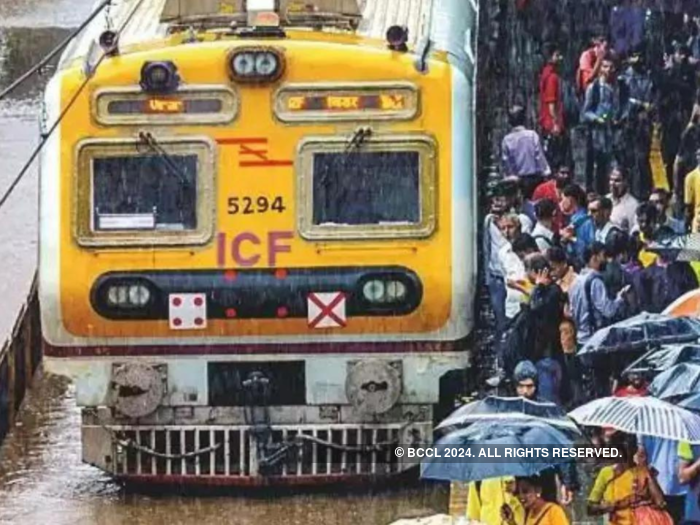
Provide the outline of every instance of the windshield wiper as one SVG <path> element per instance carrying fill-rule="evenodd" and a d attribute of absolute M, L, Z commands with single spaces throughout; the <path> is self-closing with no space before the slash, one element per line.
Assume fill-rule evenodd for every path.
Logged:
<path fill-rule="evenodd" d="M 354 149 L 360 149 L 363 144 L 372 136 L 373 132 L 370 127 L 359 127 L 354 133 L 346 149 L 346 152 L 350 152 Z"/>
<path fill-rule="evenodd" d="M 172 158 L 162 147 L 152 134 L 149 132 L 139 132 L 139 140 L 148 146 L 153 152 L 157 153 L 159 157 L 170 170 L 172 170 L 179 179 L 183 186 L 189 186 L 190 184 L 185 173 Z"/>

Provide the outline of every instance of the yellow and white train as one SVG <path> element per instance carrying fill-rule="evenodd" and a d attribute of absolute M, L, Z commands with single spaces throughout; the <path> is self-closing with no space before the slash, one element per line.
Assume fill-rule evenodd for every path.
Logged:
<path fill-rule="evenodd" d="M 115 0 L 66 51 L 44 97 L 48 125 L 66 113 L 42 152 L 40 201 L 40 300 L 47 369 L 73 378 L 82 415 L 83 459 L 122 479 L 138 482 L 220 484 L 319 483 L 397 473 L 411 466 L 392 457 L 393 445 L 430 442 L 434 407 L 441 400 L 441 378 L 468 365 L 468 340 L 473 329 L 476 280 L 476 181 L 474 156 L 475 0 L 349 0 Z"/>

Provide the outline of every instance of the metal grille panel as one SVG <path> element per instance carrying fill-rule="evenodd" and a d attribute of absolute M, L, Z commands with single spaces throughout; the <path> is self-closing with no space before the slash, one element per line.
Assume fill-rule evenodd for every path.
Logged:
<path fill-rule="evenodd" d="M 167 426 L 149 427 L 111 426 L 110 430 L 118 439 L 114 444 L 114 474 L 121 477 L 138 476 L 248 477 L 260 475 L 256 454 L 256 440 L 249 427 L 209 426 Z M 298 445 L 290 447 L 278 462 L 266 468 L 265 475 L 288 477 L 313 476 L 388 475 L 400 472 L 403 468 L 393 453 L 393 447 L 387 446 L 380 450 L 360 451 L 356 449 L 371 445 L 392 443 L 398 444 L 401 438 L 402 423 L 387 425 L 331 425 L 274 426 L 271 433 L 273 443 L 281 444 L 293 442 Z M 422 435 L 428 435 L 432 427 L 429 423 L 413 424 L 412 427 L 421 427 Z"/>

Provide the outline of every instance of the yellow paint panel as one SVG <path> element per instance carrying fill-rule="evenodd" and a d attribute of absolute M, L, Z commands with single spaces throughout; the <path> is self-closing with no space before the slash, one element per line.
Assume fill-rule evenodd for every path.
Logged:
<path fill-rule="evenodd" d="M 283 124 L 273 116 L 274 95 L 280 86 L 232 86 L 240 98 L 240 111 L 233 124 L 198 126 L 187 123 L 181 126 L 155 127 L 149 129 L 156 138 L 172 137 L 207 136 L 215 143 L 218 169 L 214 216 L 216 236 L 205 246 L 146 248 L 80 248 L 74 239 L 70 217 L 74 216 L 76 203 L 72 194 L 76 145 L 84 139 L 135 138 L 143 126 L 101 127 L 89 116 L 91 98 L 99 88 L 136 86 L 143 60 L 174 60 L 185 83 L 201 85 L 230 85 L 226 61 L 233 44 L 222 42 L 183 46 L 121 57 L 105 62 L 62 125 L 61 206 L 61 311 L 66 329 L 77 336 L 106 337 L 161 337 L 244 336 L 248 335 L 277 336 L 329 333 L 349 335 L 419 333 L 438 331 L 449 321 L 452 304 L 451 261 L 451 103 L 449 66 L 433 61 L 427 75 L 416 73 L 411 54 L 388 59 L 388 52 L 367 47 L 290 40 L 274 44 L 286 53 L 288 68 L 280 83 L 349 82 L 411 82 L 421 90 L 421 112 L 412 120 L 372 122 L 373 134 L 427 134 L 437 143 L 436 168 L 437 227 L 430 237 L 422 239 L 331 241 L 305 241 L 297 232 L 296 160 L 299 145 L 307 136 L 352 136 L 359 123 L 331 122 Z M 289 253 L 277 253 L 274 266 L 284 268 L 319 268 L 345 266 L 404 266 L 418 273 L 425 290 L 422 305 L 411 315 L 379 318 L 351 318 L 344 329 L 310 330 L 305 319 L 210 321 L 206 330 L 173 334 L 165 321 L 151 322 L 107 321 L 92 309 L 89 299 L 92 285 L 104 272 L 121 271 L 242 269 L 227 250 L 220 254 L 217 240 L 222 233 L 229 241 L 244 232 L 255 235 L 260 244 L 241 243 L 239 255 L 249 259 L 260 256 L 255 269 L 271 268 L 270 235 L 275 232 L 294 232 Z M 286 210 L 282 213 L 229 215 L 229 198 L 282 197 Z M 77 69 L 66 76 L 62 94 L 64 105 L 84 78 Z M 352 102 L 342 97 L 336 104 L 343 105 Z M 399 101 L 381 101 L 394 107 Z"/>

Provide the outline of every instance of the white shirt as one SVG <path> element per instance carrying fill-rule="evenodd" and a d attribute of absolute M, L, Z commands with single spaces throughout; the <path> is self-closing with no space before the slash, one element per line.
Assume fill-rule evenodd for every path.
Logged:
<path fill-rule="evenodd" d="M 543 252 L 552 247 L 553 246 L 554 232 L 548 228 L 538 221 L 532 231 L 531 235 L 535 240 L 537 244 L 539 250 Z"/>
<path fill-rule="evenodd" d="M 506 282 L 510 280 L 515 281 L 527 279 L 524 264 L 517 255 L 513 251 L 510 242 L 507 245 L 503 246 L 499 252 L 499 257 Z M 522 292 L 506 286 L 507 294 L 505 304 L 505 313 L 508 318 L 513 318 L 521 311 L 521 303 L 526 302 L 526 297 Z"/>
<path fill-rule="evenodd" d="M 637 226 L 636 212 L 640 202 L 628 192 L 619 199 L 613 198 L 612 194 L 607 195 L 613 203 L 613 207 L 610 219 L 611 222 L 626 232 L 630 232 Z"/>

